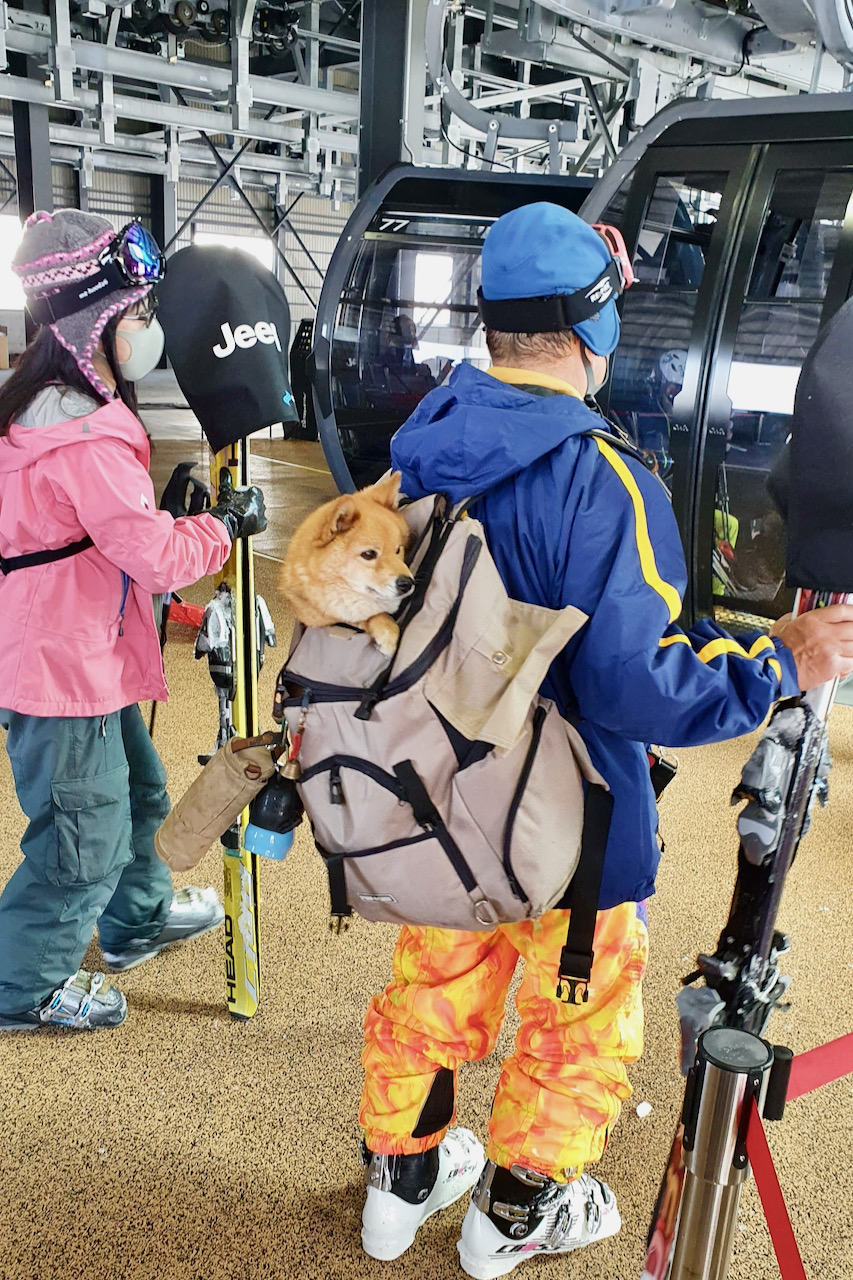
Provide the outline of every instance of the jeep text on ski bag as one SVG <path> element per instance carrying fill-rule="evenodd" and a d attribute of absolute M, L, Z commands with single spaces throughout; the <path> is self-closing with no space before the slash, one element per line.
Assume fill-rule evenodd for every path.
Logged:
<path fill-rule="evenodd" d="M 577 731 L 537 692 L 555 656 L 588 619 L 579 609 L 552 610 L 509 599 L 486 545 L 482 526 L 438 495 L 403 508 L 412 533 L 416 589 L 397 616 L 401 631 L 399 646 L 389 664 L 367 634 L 344 625 L 296 629 L 288 662 L 279 677 L 274 715 L 294 735 L 305 712 L 299 756 L 301 796 L 329 874 L 333 915 L 349 915 L 351 907 L 367 919 L 481 931 L 544 913 L 562 898 L 579 864 L 584 831 L 583 896 L 593 922 L 612 800 Z"/>

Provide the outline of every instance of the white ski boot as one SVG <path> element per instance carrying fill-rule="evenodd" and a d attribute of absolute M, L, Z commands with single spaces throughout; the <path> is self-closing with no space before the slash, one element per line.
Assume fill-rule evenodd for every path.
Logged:
<path fill-rule="evenodd" d="M 475 1280 L 493 1280 L 510 1272 L 523 1261 L 538 1255 L 566 1253 L 616 1234 L 621 1225 L 615 1197 L 605 1184 L 585 1173 L 569 1183 L 560 1183 L 517 1164 L 507 1171 L 488 1161 L 473 1193 L 458 1245 L 462 1269 Z"/>
<path fill-rule="evenodd" d="M 439 1146 L 421 1154 L 396 1156 L 379 1155 L 362 1148 L 368 1171 L 367 1195 L 362 1217 L 362 1245 L 367 1255 L 380 1260 L 398 1259 L 412 1244 L 418 1228 L 432 1215 L 447 1207 L 470 1190 L 479 1176 L 485 1157 L 483 1147 L 471 1132 L 463 1128 L 455 1128 L 448 1131 Z"/>
<path fill-rule="evenodd" d="M 165 948 L 200 936 L 218 927 L 224 921 L 224 910 L 214 889 L 190 886 L 174 891 L 165 922 L 153 938 L 135 940 L 114 951 L 103 949 L 104 962 L 111 971 L 124 971 L 148 961 Z"/>
<path fill-rule="evenodd" d="M 91 1030 L 122 1025 L 127 1015 L 127 1007 L 124 995 L 110 983 L 102 972 L 94 973 L 81 969 L 64 981 L 41 1005 L 29 1011 L 15 1015 L 0 1015 L 0 1032 L 31 1031 L 43 1026 L 57 1026 L 75 1030 Z"/>

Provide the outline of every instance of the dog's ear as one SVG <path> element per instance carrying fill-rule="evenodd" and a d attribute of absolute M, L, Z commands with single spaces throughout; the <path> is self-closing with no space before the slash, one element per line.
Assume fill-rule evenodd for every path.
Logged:
<path fill-rule="evenodd" d="M 394 511 L 398 507 L 401 481 L 401 474 L 398 470 L 384 477 L 374 485 L 362 491 L 365 496 Z"/>
<path fill-rule="evenodd" d="M 335 537 L 347 531 L 355 524 L 359 517 L 359 512 L 351 495 L 345 495 L 337 500 L 331 508 L 328 519 L 321 531 L 321 542 L 325 544 L 332 541 Z"/>

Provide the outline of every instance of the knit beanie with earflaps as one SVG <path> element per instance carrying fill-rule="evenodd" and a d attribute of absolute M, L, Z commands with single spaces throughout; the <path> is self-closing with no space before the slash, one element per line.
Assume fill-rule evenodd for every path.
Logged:
<path fill-rule="evenodd" d="M 12 269 L 20 279 L 27 299 L 34 300 L 52 294 L 68 284 L 81 281 L 100 271 L 99 257 L 116 236 L 116 230 L 105 218 L 71 209 L 62 209 L 52 213 L 37 211 L 27 219 L 22 240 L 13 258 Z M 60 344 L 67 349 L 90 384 L 109 401 L 114 395 L 97 374 L 92 358 L 107 322 L 147 295 L 152 286 L 140 285 L 121 289 L 102 296 L 86 308 L 51 323 L 49 327 Z"/>

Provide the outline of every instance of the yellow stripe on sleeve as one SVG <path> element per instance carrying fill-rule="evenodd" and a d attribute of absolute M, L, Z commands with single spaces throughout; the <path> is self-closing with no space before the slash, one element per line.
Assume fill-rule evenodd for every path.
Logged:
<path fill-rule="evenodd" d="M 775 653 L 775 648 L 772 641 L 769 636 L 760 636 L 750 648 L 748 656 L 754 658 L 764 651 L 769 650 Z"/>
<path fill-rule="evenodd" d="M 769 637 L 761 636 L 751 647 L 748 652 L 739 644 L 731 639 L 719 638 L 709 643 L 697 652 L 697 657 L 702 661 L 707 663 L 724 653 L 731 653 L 737 656 L 749 659 L 757 659 L 768 651 L 775 652 L 775 647 Z M 780 684 L 782 680 L 782 672 L 781 665 L 776 658 L 765 658 Z"/>
<path fill-rule="evenodd" d="M 775 647 L 772 640 L 769 636 L 760 636 L 749 649 L 749 658 L 755 658 L 764 654 L 775 654 Z M 783 678 L 782 667 L 778 659 L 772 656 L 768 656 L 764 658 L 781 686 Z"/>
<path fill-rule="evenodd" d="M 770 637 L 762 636 L 753 643 L 748 652 L 734 639 L 720 637 L 710 642 L 696 652 L 696 656 L 704 663 L 708 663 L 723 654 L 730 653 L 746 659 L 759 659 L 767 662 L 781 685 L 783 677 L 781 664 L 775 657 L 761 656 L 775 653 L 775 647 Z M 659 641 L 659 647 L 665 647 L 680 643 L 691 645 L 689 637 L 682 632 L 662 637 Z"/>
<path fill-rule="evenodd" d="M 720 637 L 707 644 L 701 649 L 697 651 L 697 656 L 703 663 L 708 663 L 724 653 L 731 653 L 746 659 L 750 656 L 742 646 L 732 639 Z"/>
<path fill-rule="evenodd" d="M 668 609 L 670 622 L 674 622 L 681 612 L 682 603 L 677 589 L 662 579 L 659 575 L 649 534 L 644 503 L 638 485 L 630 470 L 618 453 L 602 439 L 595 437 L 595 441 L 601 454 L 610 464 L 624 485 L 631 499 L 635 517 L 635 535 L 642 574 L 645 581 L 664 601 Z"/>

